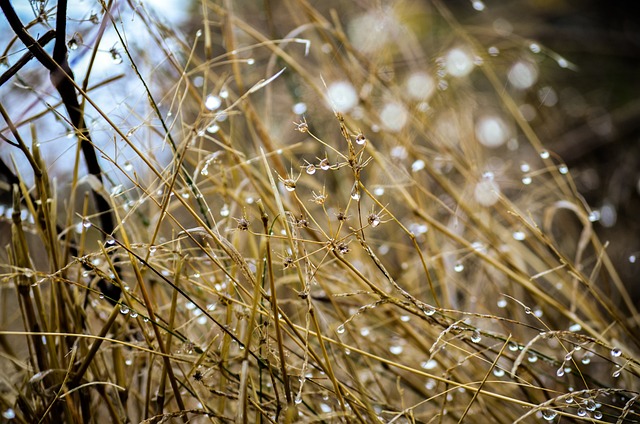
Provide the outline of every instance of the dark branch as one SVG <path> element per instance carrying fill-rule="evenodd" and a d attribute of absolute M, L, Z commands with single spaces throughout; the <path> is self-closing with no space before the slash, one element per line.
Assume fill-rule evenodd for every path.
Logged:
<path fill-rule="evenodd" d="M 58 6 L 58 14 L 56 22 L 57 33 L 53 59 L 43 48 L 26 30 L 16 13 L 9 0 L 0 0 L 0 6 L 12 29 L 21 41 L 44 67 L 49 70 L 51 82 L 58 92 L 67 111 L 71 123 L 75 127 L 82 152 L 86 162 L 88 171 L 100 181 L 103 181 L 100 165 L 88 130 L 84 120 L 83 112 L 78 101 L 76 90 L 73 81 L 73 73 L 69 66 L 66 56 L 67 52 L 65 43 L 66 25 L 66 14 L 67 4 L 66 0 L 60 0 Z M 93 196 L 96 207 L 99 212 L 101 228 L 107 233 L 112 233 L 115 228 L 109 202 L 94 190 Z M 118 298 L 120 294 L 120 289 L 101 281 L 100 288 L 111 298 Z"/>
<path fill-rule="evenodd" d="M 0 76 L 0 86 L 4 85 L 8 80 L 12 77 L 34 57 L 34 53 L 30 50 L 23 55 L 20 59 L 5 72 Z M 54 30 L 50 30 L 37 40 L 38 45 L 44 46 L 48 43 L 55 38 L 56 34 Z"/>

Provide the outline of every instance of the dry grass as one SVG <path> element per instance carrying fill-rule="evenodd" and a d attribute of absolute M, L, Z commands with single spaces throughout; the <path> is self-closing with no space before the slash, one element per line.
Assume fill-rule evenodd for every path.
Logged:
<path fill-rule="evenodd" d="M 532 52 L 528 40 L 491 35 L 487 29 L 462 26 L 441 1 L 359 10 L 355 4 L 317 11 L 307 0 L 276 1 L 268 18 L 253 13 L 260 6 L 231 1 L 198 3 L 198 34 L 188 42 L 163 30 L 140 10 L 120 13 L 139 13 L 163 58 L 144 57 L 125 41 L 121 51 L 126 78 L 146 80 L 151 95 L 133 99 L 147 114 L 123 120 L 102 109 L 86 86 L 81 95 L 97 126 L 121 148 L 102 151 L 110 186 L 80 178 L 77 163 L 69 180 L 71 200 L 63 199 L 36 148 L 14 154 L 33 154 L 33 168 L 43 172 L 15 189 L 13 221 L 1 224 L 12 235 L 2 268 L 2 369 L 0 408 L 16 422 L 396 422 L 592 422 L 638 422 L 640 316 L 592 227 L 597 216 L 582 199 L 561 159 L 548 152 L 519 108 L 536 88 L 517 90 L 509 78 L 514 62 L 534 63 L 543 80 L 565 61 L 552 51 Z M 494 149 L 478 143 L 478 121 L 487 114 L 502 116 L 507 141 Z M 103 234 L 86 191 L 89 185 L 109 199 L 117 227 L 113 234 Z M 475 64 L 469 76 L 454 78 L 445 58 L 455 46 L 466 48 Z M 403 81 L 422 70 L 440 87 L 420 100 L 409 93 Z M 359 95 L 356 107 L 328 94 L 337 80 L 349 83 Z M 353 26 L 363 11 L 384 22 L 384 30 Z M 100 279 L 123 289 L 120 299 L 105 299 L 96 285 Z M 37 136 L 37 115 L 19 123 Z M 116 153 L 126 145 L 130 156 L 126 163 Z M 307 106 L 302 115 L 291 111 L 297 102 Z M 486 53 L 491 45 L 501 46 L 498 55 Z M 38 218 L 29 223 L 20 209 Z"/>

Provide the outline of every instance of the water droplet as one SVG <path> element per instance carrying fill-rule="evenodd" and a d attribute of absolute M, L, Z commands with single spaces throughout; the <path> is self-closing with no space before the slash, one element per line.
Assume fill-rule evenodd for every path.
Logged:
<path fill-rule="evenodd" d="M 536 65 L 532 62 L 518 61 L 511 68 L 508 74 L 508 81 L 517 89 L 524 90 L 529 88 L 534 85 L 538 77 L 538 70 Z"/>
<path fill-rule="evenodd" d="M 316 173 L 316 166 L 313 164 L 308 164 L 306 168 L 306 173 L 310 175 L 312 175 Z"/>
<path fill-rule="evenodd" d="M 481 11 L 485 10 L 486 7 L 484 3 L 480 0 L 473 0 L 472 3 L 472 7 L 477 11 Z"/>
<path fill-rule="evenodd" d="M 2 413 L 3 418 L 10 420 L 14 419 L 16 416 L 15 411 L 11 408 L 5 409 Z"/>
<path fill-rule="evenodd" d="M 426 165 L 424 161 L 422 160 L 415 160 L 417 161 L 413 162 L 411 166 L 412 172 L 417 172 L 425 168 Z"/>
<path fill-rule="evenodd" d="M 69 49 L 70 50 L 75 51 L 73 50 L 77 50 L 79 44 L 78 43 L 77 39 L 75 38 L 76 37 L 72 38 L 68 41 L 67 46 Z"/>
<path fill-rule="evenodd" d="M 583 417 L 587 415 L 587 411 L 583 408 L 579 408 L 577 411 L 577 415 L 581 417 Z"/>
<path fill-rule="evenodd" d="M 206 131 L 211 134 L 215 134 L 216 133 L 220 130 L 220 126 L 218 124 L 214 123 L 213 123 L 206 128 Z"/>
<path fill-rule="evenodd" d="M 588 218 L 590 222 L 596 222 L 600 220 L 601 216 L 600 212 L 598 210 L 594 210 L 589 213 Z"/>
<path fill-rule="evenodd" d="M 128 306 L 123 304 L 120 308 L 120 313 L 124 315 L 128 314 L 130 310 Z"/>
<path fill-rule="evenodd" d="M 121 64 L 123 61 L 121 54 L 114 48 L 113 47 L 110 51 L 111 56 L 113 64 Z"/>
<path fill-rule="evenodd" d="M 292 179 L 286 179 L 283 181 L 283 185 L 286 191 L 291 192 L 295 191 L 296 187 L 296 181 Z"/>
<path fill-rule="evenodd" d="M 379 115 L 380 120 L 385 129 L 391 132 L 398 132 L 402 130 L 407 123 L 409 118 L 409 114 L 406 108 L 402 103 L 396 102 L 392 102 L 385 104 Z"/>
<path fill-rule="evenodd" d="M 432 359 L 429 359 L 429 360 L 421 362 L 420 366 L 424 369 L 428 369 L 428 370 L 436 368 L 438 364 L 436 360 Z"/>
<path fill-rule="evenodd" d="M 328 159 L 326 158 L 325 158 L 320 161 L 319 166 L 321 169 L 321 170 L 325 171 L 329 169 L 330 169 L 330 164 Z"/>
<path fill-rule="evenodd" d="M 596 402 L 592 399 L 588 399 L 585 403 L 585 406 L 587 410 L 592 412 L 596 410 L 597 406 Z"/>
<path fill-rule="evenodd" d="M 546 150 L 544 150 L 539 153 L 539 154 L 542 159 L 548 159 L 550 157 L 550 153 Z"/>
<path fill-rule="evenodd" d="M 356 182 L 356 184 L 353 188 L 350 195 L 352 199 L 357 201 L 360 199 L 360 195 L 358 187 Z"/>
<path fill-rule="evenodd" d="M 205 106 L 207 109 L 212 111 L 218 109 L 222 104 L 222 100 L 218 96 L 210 94 L 206 97 L 205 102 Z"/>
<path fill-rule="evenodd" d="M 118 184 L 118 185 L 113 186 L 110 192 L 110 196 L 113 197 L 115 197 L 119 195 L 123 192 L 124 187 L 122 184 Z"/>
<path fill-rule="evenodd" d="M 131 311 L 129 314 L 130 317 L 133 318 L 137 318 L 139 314 L 136 311 L 132 310 Z"/>
<path fill-rule="evenodd" d="M 515 240 L 520 241 L 525 240 L 526 236 L 524 232 L 520 231 L 515 231 L 512 235 Z"/>
<path fill-rule="evenodd" d="M 360 330 L 360 334 L 364 337 L 367 337 L 370 333 L 370 329 L 368 327 L 364 327 Z"/>
<path fill-rule="evenodd" d="M 464 269 L 464 265 L 461 263 L 459 262 L 454 265 L 454 271 L 457 272 L 462 272 Z"/>
<path fill-rule="evenodd" d="M 565 58 L 559 57 L 557 60 L 558 65 L 562 68 L 567 68 L 569 65 L 568 61 Z"/>
<path fill-rule="evenodd" d="M 400 318 L 400 319 L 402 322 L 406 322 L 410 321 L 410 316 L 406 315 L 402 315 Z"/>
<path fill-rule="evenodd" d="M 493 372 L 494 376 L 499 377 L 503 377 L 505 375 L 505 371 L 502 369 L 497 367 L 493 369 Z"/>
<path fill-rule="evenodd" d="M 616 347 L 612 349 L 610 353 L 612 357 L 620 357 L 622 354 L 622 350 L 619 348 Z"/>
<path fill-rule="evenodd" d="M 537 362 L 538 358 L 538 356 L 534 353 L 529 353 L 527 359 L 529 363 L 533 363 Z"/>
<path fill-rule="evenodd" d="M 489 55 L 494 57 L 499 55 L 500 52 L 498 48 L 494 46 L 492 46 L 488 48 L 488 51 Z"/>
<path fill-rule="evenodd" d="M 539 44 L 535 43 L 531 43 L 529 46 L 529 48 L 533 53 L 537 53 L 536 54 L 541 52 L 541 48 Z"/>
<path fill-rule="evenodd" d="M 391 345 L 389 349 L 390 352 L 395 355 L 399 355 L 404 351 L 404 347 L 401 345 Z"/>
<path fill-rule="evenodd" d="M 519 345 L 517 343 L 513 342 L 509 342 L 508 347 L 509 350 L 513 352 L 518 351 L 519 349 Z"/>
<path fill-rule="evenodd" d="M 601 411 L 595 411 L 593 414 L 593 416 L 594 418 L 599 420 L 600 419 L 604 416 L 603 415 Z"/>
<path fill-rule="evenodd" d="M 551 421 L 554 420 L 557 415 L 557 413 L 555 410 L 551 409 L 543 409 L 542 411 L 542 415 L 543 419 L 547 421 Z"/>
<path fill-rule="evenodd" d="M 522 182 L 524 185 L 528 185 L 532 183 L 532 178 L 530 176 L 526 176 L 522 178 Z"/>
<path fill-rule="evenodd" d="M 375 215 L 370 216 L 368 220 L 369 224 L 373 227 L 375 228 L 376 227 L 381 223 L 379 216 Z"/>
<path fill-rule="evenodd" d="M 452 76 L 458 78 L 467 76 L 474 69 L 474 63 L 471 55 L 465 50 L 461 48 L 454 48 L 449 51 L 444 59 L 445 68 L 447 73 Z"/>
<path fill-rule="evenodd" d="M 566 374 L 565 373 L 564 365 L 557 369 L 556 373 L 557 377 L 562 377 Z"/>
<path fill-rule="evenodd" d="M 581 331 L 582 328 L 581 325 L 576 323 L 577 324 L 574 324 L 569 327 L 569 331 L 573 332 L 577 332 Z"/>
<path fill-rule="evenodd" d="M 247 59 L 246 63 L 249 65 L 253 65 L 255 63 L 255 59 L 254 58 L 251 58 Z"/>
<path fill-rule="evenodd" d="M 339 334 L 343 334 L 345 331 L 345 326 L 343 325 L 339 325 L 336 330 L 337 333 Z"/>
<path fill-rule="evenodd" d="M 89 228 L 93 225 L 92 224 L 89 220 L 85 218 L 82 222 L 82 226 L 85 228 Z"/>
<path fill-rule="evenodd" d="M 474 190 L 474 197 L 477 202 L 482 206 L 488 207 L 493 205 L 499 200 L 500 194 L 500 187 L 496 181 L 490 181 L 484 180 L 477 183 Z"/>
<path fill-rule="evenodd" d="M 346 81 L 338 81 L 329 85 L 327 95 L 330 107 L 335 109 L 337 112 L 344 113 L 348 112 L 358 104 L 358 95 L 352 84 Z"/>
<path fill-rule="evenodd" d="M 292 108 L 293 113 L 299 115 L 300 115 L 304 114 L 307 110 L 307 106 L 306 104 L 302 102 L 297 102 L 299 103 L 294 104 Z"/>
<path fill-rule="evenodd" d="M 220 211 L 220 215 L 223 217 L 228 217 L 230 213 L 230 209 L 228 204 L 225 203 L 222 207 Z"/>
<path fill-rule="evenodd" d="M 562 164 L 558 166 L 558 171 L 559 173 L 564 175 L 568 173 L 569 170 L 567 165 L 566 164 Z"/>
<path fill-rule="evenodd" d="M 430 98 L 433 94 L 435 90 L 435 81 L 433 77 L 424 71 L 419 71 L 411 74 L 405 82 L 405 87 L 407 95 L 414 100 L 419 101 L 424 101 Z"/>
<path fill-rule="evenodd" d="M 364 145 L 365 144 L 367 140 L 365 136 L 361 133 L 358 133 L 355 139 L 356 144 L 360 145 Z"/>
<path fill-rule="evenodd" d="M 302 398 L 300 396 L 296 396 L 294 400 L 294 402 L 297 406 L 298 405 L 302 403 Z"/>
<path fill-rule="evenodd" d="M 201 175 L 206 176 L 209 174 L 208 167 L 206 164 L 202 169 L 200 173 Z"/>
<path fill-rule="evenodd" d="M 476 330 L 472 332 L 470 339 L 473 343 L 478 343 L 480 342 L 482 338 L 480 332 Z"/>
<path fill-rule="evenodd" d="M 528 163 L 524 162 L 520 164 L 520 170 L 523 172 L 529 172 L 531 169 L 530 165 Z"/>

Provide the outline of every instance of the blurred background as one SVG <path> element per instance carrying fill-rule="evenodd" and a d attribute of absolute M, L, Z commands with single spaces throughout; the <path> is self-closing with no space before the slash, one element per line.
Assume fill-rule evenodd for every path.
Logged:
<path fill-rule="evenodd" d="M 530 46 L 537 84 L 517 98 L 522 113 L 531 124 L 547 148 L 569 167 L 577 187 L 593 210 L 599 215 L 595 227 L 602 240 L 610 242 L 608 251 L 637 300 L 640 296 L 639 267 L 636 260 L 640 253 L 640 24 L 638 4 L 631 2 L 517 0 L 509 1 L 454 0 L 445 2 L 456 19 L 486 47 L 494 47 L 500 56 L 513 55 L 514 46 Z M 359 0 L 351 2 L 310 1 L 327 20 L 339 21 L 354 45 L 376 65 L 378 74 L 390 80 L 403 74 L 403 69 L 417 66 L 434 67 L 438 57 L 451 45 L 452 31 L 442 20 L 434 19 L 432 3 L 426 0 L 380 1 Z M 151 39 L 165 37 L 166 48 L 183 52 L 202 26 L 202 7 L 199 2 L 141 3 L 152 22 L 148 22 L 133 15 L 125 5 L 116 1 L 113 10 L 132 51 L 143 59 L 138 61 L 142 73 L 154 71 L 152 91 L 160 96 L 172 85 L 171 80 L 179 73 L 166 61 L 153 58 L 164 54 Z M 171 153 L 149 127 L 140 124 L 153 118 L 138 79 L 123 61 L 122 39 L 111 29 L 100 37 L 100 50 L 92 70 L 92 81 L 97 82 L 115 78 L 108 90 L 95 90 L 102 107 L 116 123 L 129 130 L 128 135 L 161 163 L 167 163 Z M 0 99 L 16 122 L 43 112 L 56 97 L 38 63 L 33 60 L 17 77 L 0 87 Z M 74 3 L 69 15 L 69 59 L 78 81 L 89 63 L 91 44 L 100 32 L 95 16 L 102 18 L 99 5 L 87 1 Z M 249 23 L 275 39 L 291 36 L 298 26 L 285 11 L 293 6 L 287 0 L 225 2 Z M 51 113 L 39 119 L 42 146 L 53 174 L 63 183 L 75 156 L 75 142 L 66 123 Z M 118 158 L 128 167 L 138 166 L 135 155 L 117 143 L 94 111 L 87 105 L 90 128 L 97 145 L 110 157 Z M 5 19 L 0 19 L 0 33 L 5 43 L 2 64 L 12 63 L 25 49 L 14 41 Z M 31 21 L 40 2 L 13 2 L 25 22 Z M 294 100 L 305 100 L 305 111 L 327 106 L 310 100 L 304 89 L 289 89 Z M 11 169 L 12 148 L 4 143 L 0 145 L 0 156 Z M 41 35 L 56 20 L 53 9 L 47 25 L 35 24 L 30 32 Z M 214 55 L 224 53 L 220 46 L 222 34 L 214 34 Z M 274 108 L 272 120 L 291 115 L 289 110 Z M 102 161 L 106 173 L 117 172 L 111 163 Z M 108 188 L 113 189 L 124 183 L 114 176 Z M 25 167 L 24 157 L 13 155 L 19 167 Z M 194 52 L 204 55 L 201 38 Z M 567 217 L 566 231 L 579 231 L 571 228 L 572 217 Z M 23 135 L 28 135 L 28 125 L 19 127 Z M 168 112 L 167 103 L 160 102 L 161 111 Z M 289 134 L 287 126 L 273 131 Z M 9 135 L 6 125 L 1 123 L 2 134 Z M 334 79 L 340 76 L 322 74 L 324 78 Z M 475 88 L 481 92 L 484 88 L 479 81 Z M 27 171 L 23 177 L 32 181 Z"/>

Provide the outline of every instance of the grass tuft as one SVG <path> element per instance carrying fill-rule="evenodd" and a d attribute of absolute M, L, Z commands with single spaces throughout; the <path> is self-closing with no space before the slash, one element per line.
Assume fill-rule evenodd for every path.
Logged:
<path fill-rule="evenodd" d="M 78 68 L 72 85 L 82 104 L 82 129 L 68 119 L 61 105 L 40 105 L 24 112 L 2 103 L 12 155 L 11 216 L 0 223 L 7 232 L 0 277 L 2 284 L 0 404 L 5 420 L 16 422 L 387 422 L 640 422 L 640 313 L 596 231 L 598 216 L 578 191 L 572 170 L 545 144 L 545 119 L 554 105 L 534 107 L 536 92 L 575 66 L 558 53 L 518 36 L 463 22 L 441 0 L 384 5 L 336 4 L 334 9 L 300 0 L 281 2 L 199 2 L 191 17 L 192 32 L 171 30 L 141 5 L 100 3 L 100 13 L 68 26 L 89 65 L 85 76 Z M 10 96 L 36 96 L 49 83 L 32 78 L 44 69 L 35 65 L 15 74 L 32 91 Z M 82 154 L 88 142 L 100 159 L 101 173 L 86 176 Z M 101 55 L 113 58 L 109 73 L 94 77 Z M 132 20 L 142 28 L 147 45 L 137 43 Z M 3 60 L 14 62 L 18 48 L 9 44 Z M 61 162 L 72 163 L 64 175 L 53 175 Z M 76 142 L 64 153 L 60 147 L 68 135 Z M 117 43 L 103 52 L 105 32 Z M 473 1 L 471 8 L 484 11 L 484 3 Z M 45 132 L 46 124 L 64 131 Z"/>

